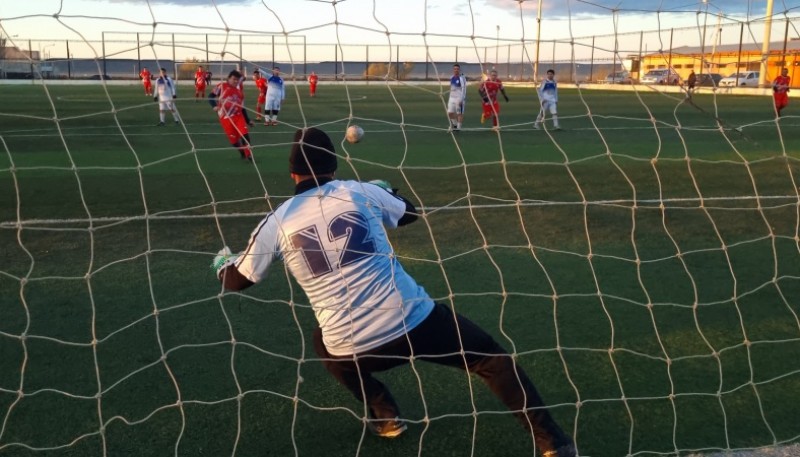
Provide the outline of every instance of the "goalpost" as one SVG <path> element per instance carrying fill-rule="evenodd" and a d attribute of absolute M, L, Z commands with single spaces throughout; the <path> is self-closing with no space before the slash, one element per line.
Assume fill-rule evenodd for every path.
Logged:
<path fill-rule="evenodd" d="M 62 11 L 36 4 L 9 7 L 0 23 L 0 68 L 17 79 L 0 79 L 5 98 L 0 107 L 0 449 L 0 457 L 23 455 L 538 455 L 531 438 L 475 376 L 416 361 L 377 375 L 392 389 L 410 430 L 391 442 L 368 435 L 366 409 L 327 373 L 313 348 L 314 313 L 304 293 L 282 268 L 273 266 L 269 279 L 242 293 L 223 292 L 208 265 L 222 245 L 238 251 L 263 217 L 293 195 L 286 162 L 295 129 L 313 126 L 328 132 L 337 147 L 340 179 L 385 179 L 418 206 L 419 221 L 388 234 L 404 268 L 434 297 L 485 328 L 530 375 L 556 420 L 574 439 L 580 456 L 704 455 L 789 456 L 800 454 L 800 148 L 796 98 L 778 113 L 771 83 L 785 67 L 797 88 L 800 73 L 798 7 L 785 3 L 704 1 L 675 7 L 658 2 L 552 1 L 435 1 L 319 0 L 238 4 L 211 1 L 175 6 L 151 0 L 143 5 L 112 4 L 101 14 L 90 0 L 65 0 Z M 280 66 L 287 93 L 277 127 L 250 126 L 254 163 L 240 163 L 208 105 L 180 92 L 180 125 L 154 128 L 158 109 L 142 94 L 134 73 L 144 65 L 187 74 L 206 64 L 220 82 L 230 69 Z M 510 101 L 500 100 L 498 129 L 482 122 L 478 84 L 494 69 L 504 84 Z M 447 102 L 454 62 L 468 78 L 464 128 L 448 130 Z M 533 128 L 542 103 L 536 90 L 548 69 L 555 70 L 561 131 L 554 130 L 549 110 L 541 131 Z M 758 70 L 767 87 L 725 86 L 721 76 Z M 650 71 L 667 71 L 678 83 L 642 84 Z M 26 68 L 52 68 L 52 78 L 24 79 Z M 357 145 L 345 141 L 345 131 L 356 124 L 366 132 Z M 74 83 L 72 75 L 109 74 L 112 79 Z M 311 98 L 307 81 L 312 71 L 320 76 L 318 93 Z M 254 110 L 257 94 L 247 82 L 245 108 Z M 697 87 L 688 87 L 689 73 L 698 75 Z"/>

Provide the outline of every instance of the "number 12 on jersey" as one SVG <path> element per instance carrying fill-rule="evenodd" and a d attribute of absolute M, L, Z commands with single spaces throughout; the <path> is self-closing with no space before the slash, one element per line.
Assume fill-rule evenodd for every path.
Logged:
<path fill-rule="evenodd" d="M 345 212 L 332 219 L 328 225 L 327 232 L 327 242 L 335 243 L 345 237 L 344 246 L 339 256 L 339 268 L 351 264 L 376 253 L 375 243 L 370 235 L 370 226 L 364 215 L 358 212 Z M 289 235 L 289 239 L 293 247 L 300 250 L 307 265 L 315 278 L 332 272 L 333 268 L 328 260 L 327 251 L 315 226 L 311 225 Z M 333 246 L 331 250 L 337 249 Z"/>

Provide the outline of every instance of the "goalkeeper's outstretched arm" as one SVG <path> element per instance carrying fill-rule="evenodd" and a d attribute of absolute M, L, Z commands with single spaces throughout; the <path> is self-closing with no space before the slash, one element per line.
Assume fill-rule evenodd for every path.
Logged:
<path fill-rule="evenodd" d="M 245 289 L 255 284 L 241 274 L 235 264 L 238 255 L 233 254 L 227 246 L 218 252 L 211 266 L 225 289 L 232 291 L 237 291 Z"/>
<path fill-rule="evenodd" d="M 403 201 L 406 205 L 406 209 L 404 215 L 400 218 L 398 222 L 398 226 L 403 226 L 414 222 L 418 219 L 418 215 L 417 211 L 415 207 L 409 200 L 402 196 L 397 194 L 396 191 L 394 193 L 396 197 Z"/>
<path fill-rule="evenodd" d="M 242 275 L 234 265 L 230 265 L 221 271 L 219 277 L 220 281 L 225 289 L 231 291 L 239 291 L 248 288 L 254 284 Z"/>

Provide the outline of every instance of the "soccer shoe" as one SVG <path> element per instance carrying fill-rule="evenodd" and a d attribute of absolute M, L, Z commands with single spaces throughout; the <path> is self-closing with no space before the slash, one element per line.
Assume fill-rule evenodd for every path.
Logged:
<path fill-rule="evenodd" d="M 175 124 L 178 125 L 180 124 L 180 121 L 179 120 L 175 120 Z"/>
<path fill-rule="evenodd" d="M 156 126 L 161 127 L 161 126 L 165 126 L 165 123 L 164 122 L 160 122 L 156 124 Z"/>
<path fill-rule="evenodd" d="M 261 116 L 257 116 L 255 120 L 258 121 L 262 121 L 263 118 Z"/>
<path fill-rule="evenodd" d="M 397 418 L 393 419 L 370 419 L 367 423 L 368 428 L 372 434 L 384 438 L 395 438 L 402 434 L 407 428 L 405 422 Z"/>
<path fill-rule="evenodd" d="M 543 457 L 576 457 L 577 453 L 573 443 L 568 443 L 554 450 L 547 451 L 543 453 Z"/>

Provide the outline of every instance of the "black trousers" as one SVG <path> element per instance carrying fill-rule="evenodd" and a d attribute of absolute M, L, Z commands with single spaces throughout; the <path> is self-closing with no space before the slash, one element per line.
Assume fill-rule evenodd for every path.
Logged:
<path fill-rule="evenodd" d="M 555 449 L 572 441 L 551 417 L 534 385 L 527 375 L 492 337 L 476 324 L 461 315 L 455 314 L 445 305 L 437 303 L 429 316 L 409 333 L 374 349 L 352 356 L 334 356 L 329 354 L 323 343 L 321 330 L 317 328 L 314 333 L 314 347 L 328 371 L 360 401 L 365 401 L 376 419 L 386 419 L 400 417 L 399 409 L 388 388 L 371 374 L 409 363 L 412 349 L 415 359 L 463 369 L 480 376 L 491 390 L 513 413 L 526 430 L 533 433 L 535 443 L 543 452 Z M 465 354 L 461 355 L 462 347 Z"/>

